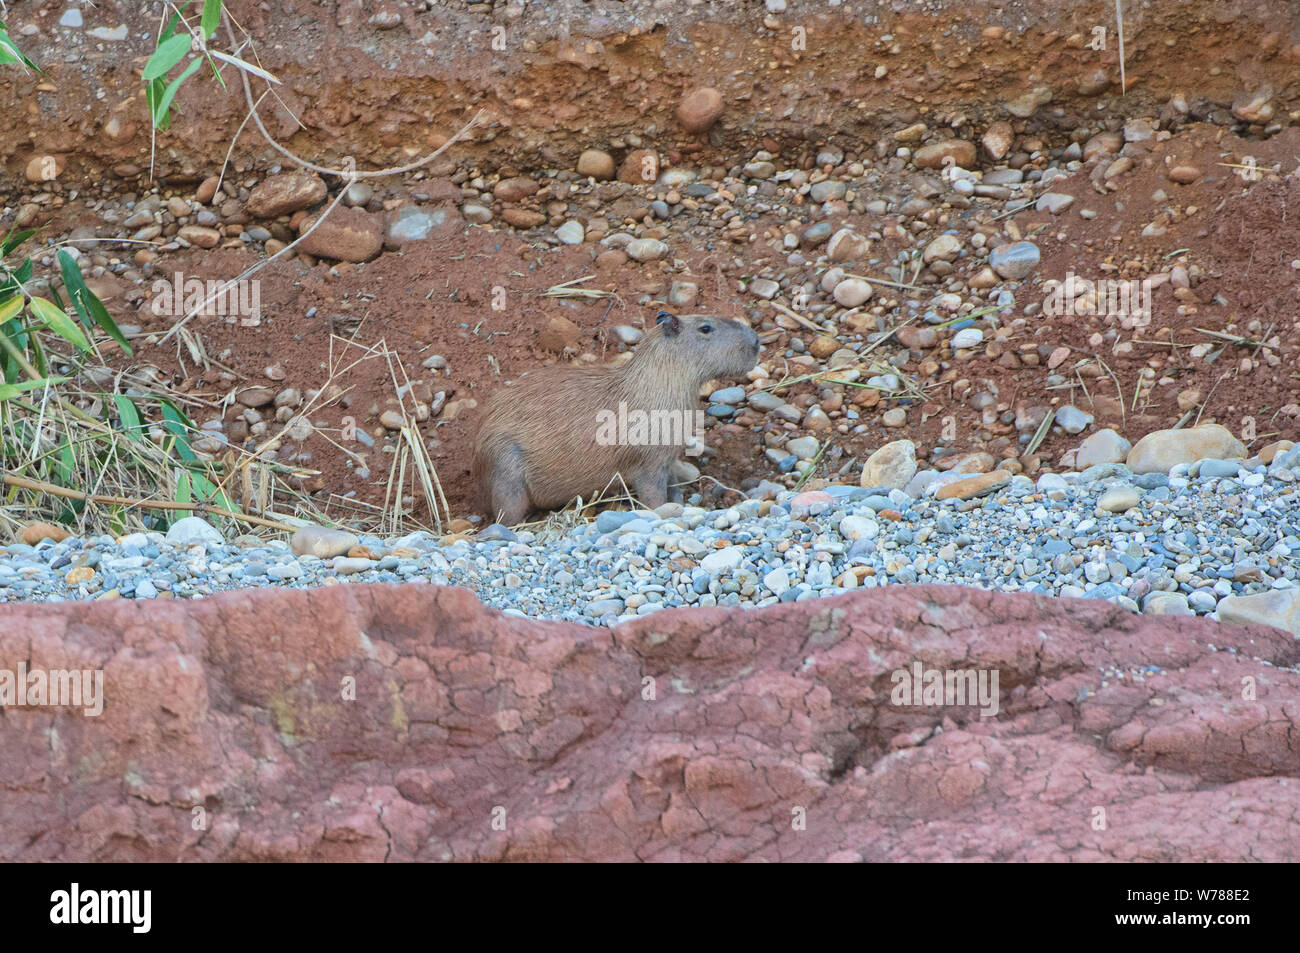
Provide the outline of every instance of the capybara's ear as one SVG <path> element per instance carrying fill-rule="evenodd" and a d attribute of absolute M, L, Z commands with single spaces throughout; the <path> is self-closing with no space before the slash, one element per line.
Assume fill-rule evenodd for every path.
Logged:
<path fill-rule="evenodd" d="M 677 316 L 666 311 L 659 311 L 656 317 L 656 324 L 663 326 L 665 335 L 674 336 L 680 333 L 681 327 L 680 321 Z"/>

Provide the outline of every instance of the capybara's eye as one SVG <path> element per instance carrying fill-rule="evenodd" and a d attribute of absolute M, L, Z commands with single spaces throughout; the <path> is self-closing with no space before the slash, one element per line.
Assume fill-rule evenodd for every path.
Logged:
<path fill-rule="evenodd" d="M 704 334 L 708 334 L 712 332 L 712 328 L 711 324 L 706 323 L 700 325 L 699 328 L 700 333 Z"/>

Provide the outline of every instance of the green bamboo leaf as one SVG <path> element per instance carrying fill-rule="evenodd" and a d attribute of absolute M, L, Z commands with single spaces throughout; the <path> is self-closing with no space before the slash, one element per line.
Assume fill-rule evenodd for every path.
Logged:
<path fill-rule="evenodd" d="M 23 285 L 31 281 L 33 273 L 33 264 L 29 257 L 17 269 L 13 269 L 9 280 L 0 286 L 0 296 L 6 297 L 11 294 L 23 295 Z"/>
<path fill-rule="evenodd" d="M 120 394 L 112 395 L 114 403 L 123 426 L 124 433 L 133 440 L 140 441 L 144 439 L 142 422 L 137 409 L 127 396 Z"/>
<path fill-rule="evenodd" d="M 199 68 L 203 61 L 201 57 L 195 57 L 190 64 L 164 91 L 154 111 L 154 122 L 156 127 L 163 128 L 163 120 L 167 120 L 167 115 L 172 101 L 181 84 Z"/>
<path fill-rule="evenodd" d="M 10 231 L 2 242 L 0 242 L 0 258 L 7 257 L 12 251 L 37 232 L 36 228 L 16 232 Z"/>
<path fill-rule="evenodd" d="M 76 478 L 75 457 L 68 437 L 65 433 L 55 465 L 56 472 L 62 485 L 67 486 L 72 485 Z"/>
<path fill-rule="evenodd" d="M 59 384 L 66 381 L 67 377 L 59 377 L 55 378 L 43 378 L 39 380 L 31 380 L 18 383 L 0 383 L 0 401 L 11 399 L 25 392 Z"/>
<path fill-rule="evenodd" d="M 175 444 L 177 453 L 183 461 L 193 462 L 198 459 L 190 447 L 190 432 L 194 427 L 185 415 L 168 400 L 160 399 L 164 428 L 176 438 Z"/>
<path fill-rule="evenodd" d="M 191 475 L 190 471 L 186 470 L 182 470 L 178 479 L 178 485 L 176 495 L 176 501 L 180 503 L 189 503 L 193 498 Z"/>
<path fill-rule="evenodd" d="M 82 351 L 91 351 L 91 346 L 84 332 L 65 312 L 46 299 L 33 296 L 30 300 L 30 307 L 37 317 L 46 322 L 49 328 Z"/>
<path fill-rule="evenodd" d="M 142 78 L 146 81 L 151 81 L 163 76 L 181 61 L 190 50 L 191 46 L 191 38 L 188 33 L 182 33 L 161 42 L 146 64 L 142 73 Z"/>
<path fill-rule="evenodd" d="M 202 33 L 205 40 L 210 39 L 215 32 L 219 24 L 222 7 L 222 0 L 204 0 L 204 5 L 201 20 Z"/>
<path fill-rule="evenodd" d="M 87 325 L 96 324 L 121 346 L 129 357 L 133 352 L 128 342 L 103 304 L 85 283 L 76 260 L 61 248 L 57 254 L 65 286 L 74 305 L 84 321 Z"/>
<path fill-rule="evenodd" d="M 89 294 L 89 290 L 85 283 L 76 260 L 63 249 L 59 249 L 57 255 L 59 265 L 65 288 L 75 308 L 85 324 L 90 325 L 90 317 L 83 302 L 80 298 L 81 293 Z"/>
<path fill-rule="evenodd" d="M 209 502 L 230 512 L 235 512 L 235 507 L 223 491 L 218 488 L 211 480 L 201 474 L 196 473 L 192 475 L 196 494 L 199 499 Z"/>
<path fill-rule="evenodd" d="M 22 311 L 23 307 L 23 299 L 17 295 L 5 301 L 0 302 L 0 326 L 14 317 Z"/>
<path fill-rule="evenodd" d="M 39 68 L 20 50 L 9 35 L 7 28 L 3 21 L 0 21 L 0 65 L 9 64 L 17 64 L 25 68 L 41 72 Z"/>
<path fill-rule="evenodd" d="M 147 105 L 151 115 L 154 119 L 155 127 L 162 130 L 169 129 L 170 121 L 169 116 L 164 113 L 160 119 L 156 118 L 155 114 L 158 103 L 167 86 L 161 78 L 147 83 L 145 88 Z"/>

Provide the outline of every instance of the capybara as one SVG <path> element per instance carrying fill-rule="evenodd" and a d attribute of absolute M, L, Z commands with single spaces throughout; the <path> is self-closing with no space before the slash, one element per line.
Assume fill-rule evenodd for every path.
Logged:
<path fill-rule="evenodd" d="M 756 365 L 760 349 L 758 337 L 750 326 L 728 318 L 708 315 L 679 316 L 661 311 L 626 364 L 595 366 L 554 366 L 531 372 L 489 397 L 474 446 L 473 475 L 481 506 L 488 516 L 508 525 L 520 523 L 533 511 L 560 508 L 579 497 L 589 499 L 601 491 L 620 490 L 619 477 L 640 504 L 653 508 L 668 500 L 670 467 L 692 433 L 699 413 L 699 388 L 710 379 L 743 375 Z"/>

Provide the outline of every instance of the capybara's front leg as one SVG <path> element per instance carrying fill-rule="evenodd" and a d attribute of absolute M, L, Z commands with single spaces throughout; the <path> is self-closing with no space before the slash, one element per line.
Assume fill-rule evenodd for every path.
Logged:
<path fill-rule="evenodd" d="M 630 476 L 629 488 L 636 500 L 648 509 L 654 509 L 662 505 L 667 501 L 669 489 L 668 483 L 669 463 L 660 466 L 648 468 Z"/>

